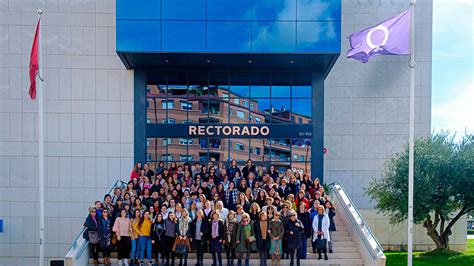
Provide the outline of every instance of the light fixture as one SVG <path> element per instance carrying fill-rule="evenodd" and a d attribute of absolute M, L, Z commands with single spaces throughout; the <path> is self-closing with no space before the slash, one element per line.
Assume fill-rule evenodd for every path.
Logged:
<path fill-rule="evenodd" d="M 208 59 L 208 60 L 205 61 L 208 63 L 210 63 L 212 61 Z"/>
<path fill-rule="evenodd" d="M 293 64 L 295 62 L 292 60 L 290 60 L 290 64 Z"/>
<path fill-rule="evenodd" d="M 165 59 L 164 62 L 167 63 L 170 61 L 167 59 Z"/>
<path fill-rule="evenodd" d="M 248 63 L 252 63 L 252 60 L 248 60 Z"/>

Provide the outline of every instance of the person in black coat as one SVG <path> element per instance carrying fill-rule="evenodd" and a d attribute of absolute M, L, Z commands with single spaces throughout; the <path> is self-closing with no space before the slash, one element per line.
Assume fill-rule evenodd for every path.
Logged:
<path fill-rule="evenodd" d="M 304 228 L 302 222 L 297 219 L 297 215 L 295 211 L 290 211 L 288 220 L 286 224 L 286 228 L 285 229 L 287 237 L 287 247 L 290 254 L 290 266 L 294 266 L 294 257 L 295 253 L 301 246 L 302 240 L 303 242 Z M 300 259 L 297 253 L 296 260 L 298 266 L 300 265 Z"/>
<path fill-rule="evenodd" d="M 264 212 L 260 212 L 259 216 L 259 220 L 260 221 L 254 222 L 253 227 L 254 225 L 254 231 L 256 240 L 257 248 L 259 252 L 260 264 L 262 266 L 266 266 L 267 264 L 268 255 L 270 243 L 270 229 L 267 214 Z"/>
<path fill-rule="evenodd" d="M 306 259 L 307 255 L 307 239 L 312 237 L 312 222 L 310 213 L 306 209 L 306 204 L 303 202 L 301 202 L 298 207 L 298 211 L 297 216 L 298 220 L 300 220 L 304 227 L 304 233 L 303 238 L 302 245 L 298 250 L 298 254 L 300 259 Z"/>
<path fill-rule="evenodd" d="M 166 227 L 165 222 L 161 213 L 158 213 L 153 224 L 151 234 L 151 240 L 153 247 L 153 252 L 154 254 L 155 252 L 157 261 L 158 263 L 160 256 L 162 260 L 162 264 L 164 264 L 164 255 L 165 257 L 164 248 L 164 238 L 166 230 Z"/>
<path fill-rule="evenodd" d="M 197 262 L 196 266 L 203 266 L 203 259 L 205 248 L 207 245 L 207 241 L 209 233 L 209 225 L 207 221 L 204 216 L 203 210 L 198 210 L 196 213 L 196 218 L 191 222 L 190 231 L 190 240 L 192 245 L 196 252 Z"/>
<path fill-rule="evenodd" d="M 329 218 L 330 222 L 329 229 L 329 233 L 330 237 L 328 238 L 332 241 L 328 241 L 328 243 L 329 253 L 333 253 L 333 249 L 332 240 L 331 236 L 332 232 L 336 231 L 336 228 L 334 220 L 336 213 L 335 209 L 332 203 L 328 200 L 326 200 L 325 204 L 326 208 L 326 212 Z"/>
<path fill-rule="evenodd" d="M 210 228 L 210 250 L 212 254 L 213 262 L 212 266 L 218 266 L 216 265 L 222 266 L 222 245 L 221 245 L 224 239 L 224 223 L 220 219 L 220 215 L 219 213 L 214 211 L 212 215 L 212 219 L 209 226 Z"/>
<path fill-rule="evenodd" d="M 251 172 L 255 174 L 256 172 L 256 168 L 251 159 L 248 159 L 246 163 L 246 165 L 242 170 L 242 175 L 244 179 L 248 179 L 248 174 Z"/>
<path fill-rule="evenodd" d="M 290 193 L 291 195 L 291 190 L 289 186 L 287 184 L 287 180 L 283 178 L 281 180 L 281 184 L 278 188 L 277 191 L 280 197 L 287 199 L 285 198 L 287 198 Z"/>
<path fill-rule="evenodd" d="M 95 207 L 91 207 L 90 209 L 89 207 L 89 214 L 84 223 L 84 226 L 86 230 L 84 231 L 83 238 L 87 240 L 88 241 L 90 241 L 89 236 L 89 232 L 95 232 L 99 237 L 99 225 L 100 219 L 97 215 L 96 209 Z M 100 244 L 100 242 L 94 243 L 96 244 L 89 243 L 90 248 L 93 256 L 94 264 L 101 264 L 98 259 L 98 255 Z"/>

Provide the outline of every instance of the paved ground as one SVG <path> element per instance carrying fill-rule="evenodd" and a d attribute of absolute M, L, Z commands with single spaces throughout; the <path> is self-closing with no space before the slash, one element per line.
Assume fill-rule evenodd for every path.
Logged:
<path fill-rule="evenodd" d="M 474 239 L 474 235 L 467 235 L 467 239 Z"/>

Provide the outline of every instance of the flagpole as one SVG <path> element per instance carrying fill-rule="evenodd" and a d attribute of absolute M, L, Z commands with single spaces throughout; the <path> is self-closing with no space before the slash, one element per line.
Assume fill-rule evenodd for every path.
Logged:
<path fill-rule="evenodd" d="M 39 221 L 40 226 L 39 231 L 39 265 L 42 266 L 44 265 L 44 202 L 44 107 L 43 103 L 44 95 L 43 84 L 44 78 L 42 68 L 43 64 L 42 59 L 42 28 L 41 21 L 40 23 L 43 10 L 39 9 L 37 11 L 40 25 L 38 31 L 38 74 L 36 77 L 36 81 L 38 85 L 38 93 L 39 115 Z"/>
<path fill-rule="evenodd" d="M 410 72 L 410 100 L 409 123 L 409 162 L 408 185 L 408 245 L 408 255 L 407 262 L 408 266 L 412 266 L 413 250 L 413 211 L 414 177 L 414 121 L 415 87 L 415 45 L 414 47 L 415 39 L 415 8 L 416 0 L 410 0 L 411 7 L 412 7 L 410 25 L 411 28 L 410 33 L 410 58 L 409 62 Z"/>

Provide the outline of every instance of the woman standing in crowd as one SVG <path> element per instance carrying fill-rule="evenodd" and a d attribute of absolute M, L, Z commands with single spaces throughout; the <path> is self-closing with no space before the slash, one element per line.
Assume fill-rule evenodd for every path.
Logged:
<path fill-rule="evenodd" d="M 89 244 L 93 259 L 95 265 L 97 265 L 101 263 L 98 259 L 99 247 L 100 243 L 99 227 L 99 223 L 100 221 L 97 215 L 96 207 L 90 207 L 89 210 L 89 214 L 84 223 L 85 230 L 83 236 L 88 242 L 89 240 Z"/>
<path fill-rule="evenodd" d="M 102 212 L 102 217 L 99 224 L 100 240 L 101 248 L 103 253 L 104 259 L 104 264 L 110 264 L 110 258 L 112 234 L 112 222 L 109 216 L 109 212 L 106 208 Z"/>
<path fill-rule="evenodd" d="M 236 217 L 235 212 L 230 210 L 225 221 L 225 238 L 224 242 L 226 250 L 227 264 L 227 266 L 233 266 L 235 257 L 236 257 L 235 250 L 236 244 L 235 246 L 237 227 L 238 227 L 238 223 L 235 217 Z"/>
<path fill-rule="evenodd" d="M 126 265 L 128 265 L 128 260 L 130 256 L 131 246 L 131 242 L 130 233 L 131 227 L 130 220 L 127 216 L 127 213 L 125 209 L 120 210 L 120 217 L 117 218 L 114 223 L 113 230 L 116 234 L 116 237 L 118 242 L 117 246 L 119 265 L 122 265 L 122 261 Z"/>
<path fill-rule="evenodd" d="M 132 180 L 134 178 L 138 178 L 140 176 L 141 164 L 139 161 L 138 164 L 137 162 L 134 168 L 131 172 L 130 176 L 130 180 Z"/>
<path fill-rule="evenodd" d="M 254 229 L 256 241 L 257 248 L 259 253 L 260 262 L 260 266 L 266 266 L 267 264 L 268 255 L 269 249 L 269 241 L 270 237 L 269 234 L 270 230 L 269 225 L 267 214 L 264 212 L 260 212 L 259 216 L 258 221 L 254 223 Z"/>
<path fill-rule="evenodd" d="M 253 228 L 253 224 L 248 214 L 244 213 L 242 216 L 242 219 L 238 226 L 236 236 L 236 250 L 238 261 L 237 265 L 240 266 L 242 265 L 242 259 L 245 253 L 245 266 L 249 266 L 250 255 L 251 251 L 256 249 L 255 237 Z"/>
<path fill-rule="evenodd" d="M 307 255 L 307 239 L 311 238 L 311 229 L 312 223 L 309 211 L 306 210 L 306 205 L 304 202 L 300 202 L 299 207 L 299 209 L 297 215 L 298 220 L 300 220 L 304 228 L 304 233 L 302 237 L 301 247 L 298 250 L 298 254 L 300 259 L 306 259 Z"/>
<path fill-rule="evenodd" d="M 258 221 L 259 219 L 259 215 L 261 212 L 261 210 L 259 206 L 256 202 L 253 202 L 250 207 L 249 214 L 251 220 L 254 221 Z"/>
<path fill-rule="evenodd" d="M 188 211 L 184 208 L 181 213 L 181 216 L 178 221 L 177 226 L 176 238 L 174 244 L 173 251 L 176 251 L 176 247 L 179 245 L 184 245 L 186 248 L 182 254 L 180 254 L 180 259 L 179 266 L 187 265 L 187 262 L 188 254 L 190 251 L 190 244 L 189 240 L 190 228 L 191 220 L 189 217 Z"/>
<path fill-rule="evenodd" d="M 172 244 L 170 243 L 174 243 L 176 234 L 176 218 L 174 212 L 169 212 L 168 217 L 168 219 L 166 219 L 165 226 L 166 229 L 165 234 L 165 239 L 164 243 L 166 243 L 164 250 L 165 257 L 166 261 L 166 265 L 170 265 L 170 258 L 171 260 L 171 265 L 174 265 L 174 254 L 172 251 Z"/>
<path fill-rule="evenodd" d="M 251 159 L 248 159 L 245 166 L 242 170 L 242 175 L 244 179 L 247 179 L 250 172 L 251 173 L 256 173 L 256 168 Z"/>
<path fill-rule="evenodd" d="M 280 266 L 281 255 L 282 251 L 282 240 L 284 236 L 285 232 L 285 228 L 284 224 L 280 218 L 280 212 L 275 212 L 274 215 L 273 219 L 270 223 L 269 229 L 270 243 L 270 252 L 269 252 L 272 257 L 272 266 L 274 265 L 275 260 L 277 261 L 277 265 Z"/>
<path fill-rule="evenodd" d="M 325 209 L 321 204 L 318 208 L 318 214 L 314 217 L 312 225 L 313 231 L 313 236 L 312 240 L 317 249 L 319 261 L 322 258 L 320 253 L 324 253 L 324 259 L 328 261 L 327 250 L 327 242 L 330 241 L 329 228 L 330 224 L 329 217 L 324 213 Z"/>
<path fill-rule="evenodd" d="M 149 218 L 149 211 L 145 210 L 139 221 L 135 226 L 134 228 L 133 228 L 138 236 L 139 258 L 142 266 L 144 262 L 145 250 L 146 252 L 148 263 L 150 263 L 151 265 L 152 255 L 152 246 L 150 237 L 151 233 L 151 228 L 152 224 Z"/>
<path fill-rule="evenodd" d="M 165 222 L 161 213 L 158 213 L 156 217 L 155 221 L 153 224 L 151 235 L 151 241 L 153 246 L 152 248 L 154 251 L 157 263 L 161 259 L 162 264 L 164 264 L 164 248 L 166 244 L 165 242 L 164 244 L 164 239 L 166 227 L 165 226 Z"/>
<path fill-rule="evenodd" d="M 304 231 L 303 225 L 297 218 L 296 212 L 292 211 L 289 214 L 289 219 L 286 224 L 286 230 L 288 239 L 287 244 L 288 251 L 290 255 L 290 266 L 294 266 L 294 256 L 296 252 L 296 259 L 297 265 L 300 265 L 300 259 L 299 255 L 297 251 L 301 246 L 301 242 L 303 241 L 303 237 Z"/>
<path fill-rule="evenodd" d="M 203 266 L 203 261 L 205 248 L 207 245 L 207 238 L 209 231 L 209 227 L 208 222 L 204 219 L 204 215 L 202 210 L 198 210 L 196 213 L 196 219 L 193 220 L 190 227 L 190 239 L 194 248 L 196 252 L 197 261 L 196 266 Z"/>
<path fill-rule="evenodd" d="M 325 205 L 326 209 L 325 212 L 328 217 L 330 222 L 329 229 L 329 238 L 328 243 L 329 253 L 333 253 L 333 245 L 331 239 L 332 232 L 336 231 L 336 225 L 335 227 L 334 217 L 336 214 L 335 208 L 334 207 L 332 203 L 328 200 L 326 200 Z"/>
<path fill-rule="evenodd" d="M 211 265 L 218 266 L 222 266 L 222 247 L 221 245 L 223 241 L 224 237 L 224 225 L 222 221 L 220 220 L 220 216 L 218 212 L 213 212 L 212 217 L 211 225 L 210 226 L 211 230 L 210 245 L 210 251 L 212 254 L 213 264 Z"/>
<path fill-rule="evenodd" d="M 130 257 L 132 261 L 132 263 L 137 263 L 138 261 L 138 236 L 135 230 L 133 229 L 138 225 L 140 218 L 140 212 L 139 210 L 135 210 L 133 219 L 130 221 L 132 230 L 130 235 L 131 237 L 131 252 Z"/>

